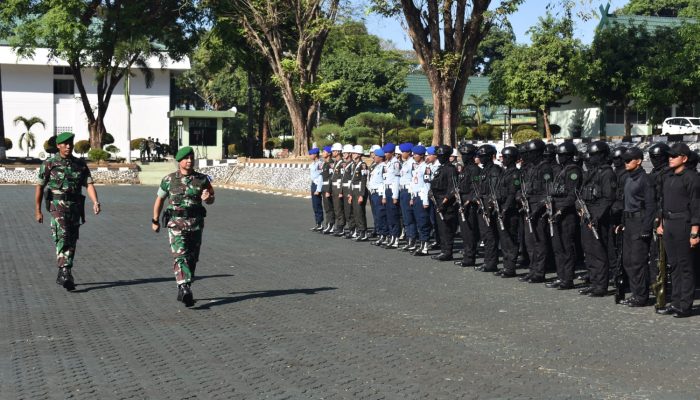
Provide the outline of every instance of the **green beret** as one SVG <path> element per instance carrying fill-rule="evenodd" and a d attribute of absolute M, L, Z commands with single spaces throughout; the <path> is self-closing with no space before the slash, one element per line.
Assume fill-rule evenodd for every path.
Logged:
<path fill-rule="evenodd" d="M 175 156 L 176 161 L 178 161 L 178 162 L 182 160 L 189 155 L 194 153 L 193 148 L 189 146 L 187 146 L 178 150 L 178 151 Z"/>
<path fill-rule="evenodd" d="M 59 134 L 58 134 L 56 138 L 56 144 L 60 144 L 65 142 L 72 141 L 74 137 L 74 134 L 70 132 L 63 132 Z"/>

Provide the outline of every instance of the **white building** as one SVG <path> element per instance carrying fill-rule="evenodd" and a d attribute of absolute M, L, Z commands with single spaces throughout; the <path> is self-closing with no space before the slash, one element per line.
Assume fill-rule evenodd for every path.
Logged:
<path fill-rule="evenodd" d="M 32 130 L 36 138 L 36 148 L 30 151 L 30 156 L 38 157 L 43 150 L 43 143 L 56 133 L 67 131 L 75 132 L 76 140 L 89 140 L 87 119 L 80 96 L 67 63 L 60 60 L 50 60 L 47 49 L 37 49 L 33 59 L 20 59 L 8 45 L 0 45 L 0 65 L 5 135 L 13 141 L 13 148 L 6 153 L 8 157 L 26 156 L 26 150 L 19 150 L 19 139 L 24 130 L 23 123 L 15 127 L 13 120 L 18 116 L 29 118 L 36 116 L 43 120 L 47 126 L 35 125 Z M 167 113 L 171 110 L 171 74 L 190 68 L 189 61 L 185 60 L 178 62 L 170 60 L 163 66 L 156 60 L 148 63 L 154 74 L 152 86 L 147 88 L 142 73 L 135 68 L 130 91 L 132 108 L 131 123 L 132 139 L 150 137 L 157 138 L 163 143 L 169 143 L 170 121 Z M 124 158 L 129 147 L 127 140 L 127 111 L 124 95 L 124 85 L 122 80 L 116 88 L 110 101 L 105 120 L 106 129 L 115 139 L 114 145 L 122 151 L 118 155 Z M 94 74 L 89 68 L 82 72 L 84 84 L 92 106 L 96 108 L 97 102 Z M 135 150 L 131 157 L 139 156 Z"/>

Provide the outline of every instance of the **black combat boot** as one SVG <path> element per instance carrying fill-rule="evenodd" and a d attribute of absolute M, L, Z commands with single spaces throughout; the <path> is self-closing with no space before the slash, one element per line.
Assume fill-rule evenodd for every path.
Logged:
<path fill-rule="evenodd" d="M 415 249 L 415 243 L 416 239 L 410 238 L 408 238 L 407 244 L 402 247 L 401 250 L 404 251 L 410 251 L 413 249 Z"/>
<path fill-rule="evenodd" d="M 193 294 L 191 288 L 189 284 L 185 283 L 178 286 L 178 293 L 177 300 L 184 303 L 186 307 L 190 307 L 194 305 L 194 301 Z"/>
<path fill-rule="evenodd" d="M 452 260 L 452 255 L 450 254 L 441 252 L 440 254 L 432 256 L 431 258 L 437 261 L 448 261 Z"/>
<path fill-rule="evenodd" d="M 345 239 L 351 239 L 353 235 L 353 230 L 346 230 L 344 236 Z"/>
<path fill-rule="evenodd" d="M 415 256 L 427 256 L 428 254 L 428 249 L 429 245 L 428 242 L 421 242 L 419 247 L 417 248 L 413 254 Z"/>
<path fill-rule="evenodd" d="M 440 243 L 436 241 L 430 243 L 428 247 L 429 250 L 436 250 L 440 248 Z"/>
<path fill-rule="evenodd" d="M 372 244 L 377 246 L 381 246 L 385 243 L 386 237 L 385 235 L 380 235 L 378 240 L 373 242 L 372 243 Z"/>
<path fill-rule="evenodd" d="M 311 227 L 310 231 L 317 232 L 317 231 L 321 231 L 323 229 L 321 224 L 316 224 L 312 229 Z"/>
<path fill-rule="evenodd" d="M 397 249 L 398 247 L 399 240 L 398 237 L 394 236 L 392 236 L 390 241 L 384 245 L 384 248 L 387 249 Z"/>
<path fill-rule="evenodd" d="M 327 227 L 323 232 L 323 234 L 332 234 L 334 231 L 334 225 L 329 223 Z"/>
<path fill-rule="evenodd" d="M 343 227 L 335 227 L 334 230 L 333 235 L 336 237 L 340 237 L 344 236 L 344 231 Z"/>
<path fill-rule="evenodd" d="M 74 279 L 73 279 L 70 268 L 63 267 L 59 269 L 57 278 L 56 283 L 60 285 L 67 290 L 71 291 L 75 289 Z"/>
<path fill-rule="evenodd" d="M 360 231 L 359 230 L 358 235 L 354 240 L 357 242 L 364 242 L 368 241 L 368 239 L 366 231 Z"/>

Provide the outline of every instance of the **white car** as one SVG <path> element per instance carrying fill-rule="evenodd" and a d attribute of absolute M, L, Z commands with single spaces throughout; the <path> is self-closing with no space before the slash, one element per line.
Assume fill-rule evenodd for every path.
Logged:
<path fill-rule="evenodd" d="M 673 117 L 671 118 L 667 118 L 663 121 L 661 134 L 664 135 L 693 134 L 700 134 L 700 118 L 694 117 Z"/>

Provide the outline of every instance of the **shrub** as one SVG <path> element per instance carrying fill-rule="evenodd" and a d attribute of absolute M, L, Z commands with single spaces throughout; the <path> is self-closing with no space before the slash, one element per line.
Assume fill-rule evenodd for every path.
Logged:
<path fill-rule="evenodd" d="M 433 130 L 431 129 L 422 129 L 420 130 L 419 131 L 419 142 L 426 146 L 430 146 L 432 144 L 433 134 Z"/>
<path fill-rule="evenodd" d="M 86 140 L 82 140 L 77 142 L 74 144 L 74 149 L 77 153 L 82 155 L 89 152 L 90 148 L 90 142 Z"/>
<path fill-rule="evenodd" d="M 50 154 L 54 154 L 58 152 L 58 150 L 55 143 L 56 138 L 57 137 L 53 136 L 52 137 L 45 141 L 43 145 L 44 150 L 48 153 Z"/>
<path fill-rule="evenodd" d="M 6 150 L 8 150 L 12 149 L 13 145 L 12 140 L 9 138 L 5 137 L 4 140 L 4 146 Z"/>
<path fill-rule="evenodd" d="M 237 145 L 235 144 L 228 144 L 227 149 L 227 153 L 229 157 L 235 154 L 238 154 L 236 153 Z M 268 142 L 269 144 L 269 141 Z"/>
<path fill-rule="evenodd" d="M 272 139 L 269 140 L 268 139 L 264 146 L 266 150 L 271 150 L 275 148 L 275 141 Z M 235 150 L 235 146 L 234 144 L 234 148 Z M 231 154 L 230 150 L 229 153 L 230 154 Z"/>
<path fill-rule="evenodd" d="M 115 154 L 115 157 L 120 151 L 121 150 L 117 147 L 113 145 L 109 145 L 105 147 L 105 151 Z"/>
<path fill-rule="evenodd" d="M 294 139 L 285 139 L 281 141 L 281 148 L 290 150 L 290 151 L 294 150 Z"/>
<path fill-rule="evenodd" d="M 493 125 L 487 124 L 482 124 L 472 130 L 473 135 L 473 139 L 490 141 L 491 140 L 500 140 L 502 137 L 502 128 Z"/>
<path fill-rule="evenodd" d="M 130 144 L 130 148 L 132 151 L 139 150 L 140 148 L 141 142 L 145 141 L 147 139 L 143 138 L 139 138 L 131 140 Z"/>
<path fill-rule="evenodd" d="M 550 124 L 550 131 L 552 135 L 556 135 L 560 133 L 561 133 L 561 128 L 559 125 L 555 124 Z"/>
<path fill-rule="evenodd" d="M 400 129 L 398 134 L 399 140 L 400 143 L 406 142 L 417 143 L 419 140 L 419 136 L 418 131 L 414 128 L 409 128 L 411 127 L 407 128 Z"/>
<path fill-rule="evenodd" d="M 473 133 L 472 129 L 467 126 L 459 126 L 456 131 L 457 137 L 458 139 L 473 140 Z"/>
<path fill-rule="evenodd" d="M 88 158 L 93 161 L 96 161 L 99 165 L 101 161 L 103 161 L 108 160 L 110 156 L 109 152 L 106 151 L 101 149 L 91 149 L 88 153 Z"/>
<path fill-rule="evenodd" d="M 114 137 L 109 133 L 104 133 L 103 137 L 102 138 L 102 145 L 103 147 L 114 143 Z"/>
<path fill-rule="evenodd" d="M 536 130 L 535 127 L 534 127 L 530 125 L 518 125 L 518 126 L 514 128 L 513 132 L 515 133 L 522 130 Z"/>
<path fill-rule="evenodd" d="M 533 129 L 525 129 L 517 131 L 513 135 L 513 142 L 516 144 L 520 144 L 535 139 L 541 139 L 542 137 L 540 133 Z"/>
<path fill-rule="evenodd" d="M 357 145 L 362 145 L 365 149 L 375 144 L 379 144 L 377 140 L 375 138 L 369 137 L 359 137 L 357 140 Z"/>
<path fill-rule="evenodd" d="M 318 126 L 313 129 L 312 134 L 314 141 L 318 142 L 323 141 L 338 141 L 343 129 L 341 126 L 334 123 L 325 123 Z"/>

